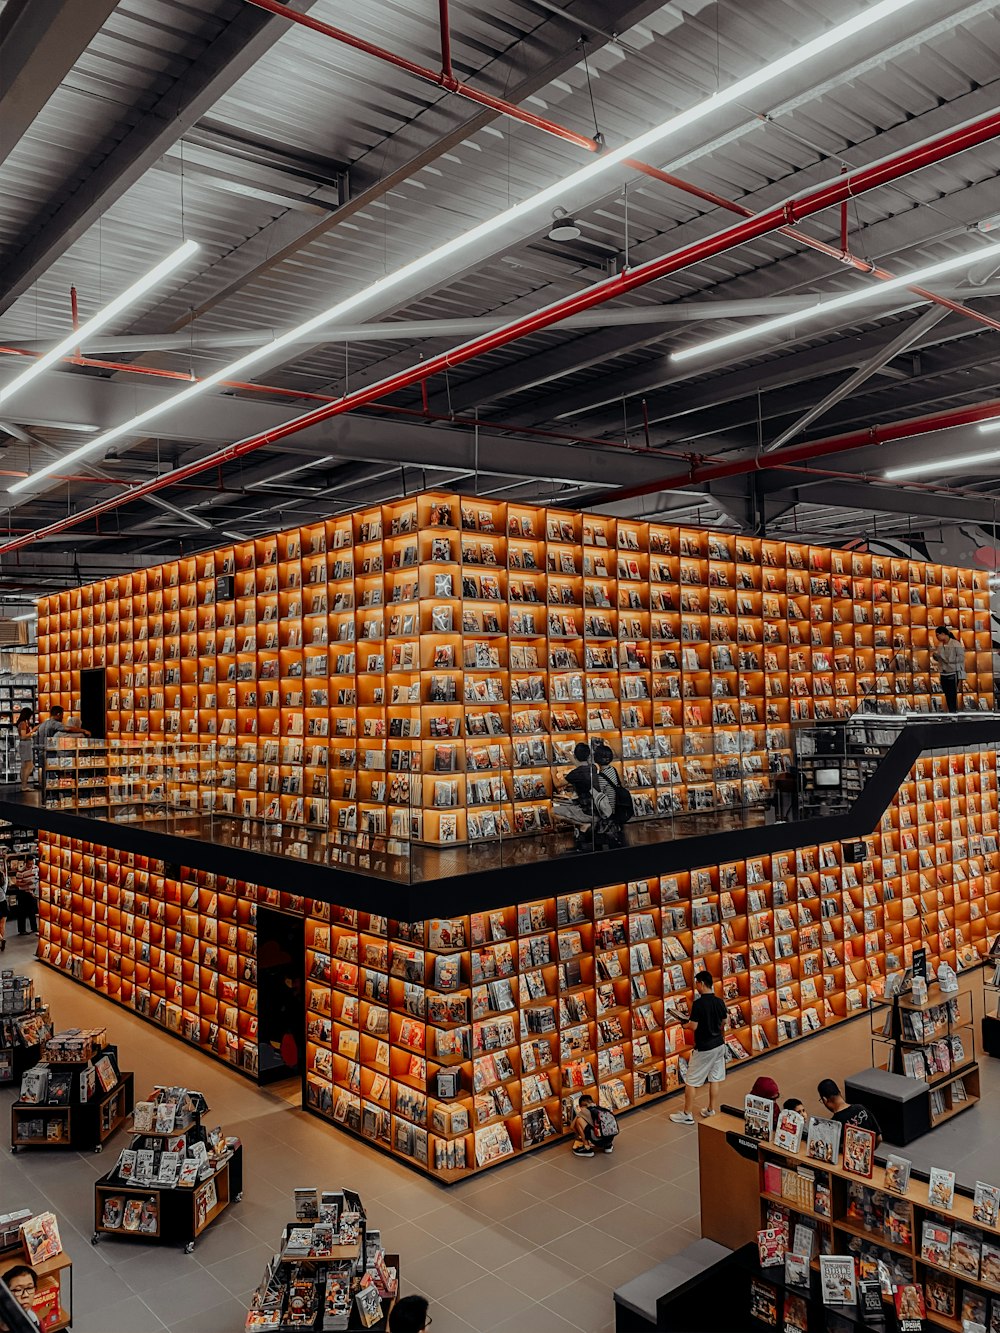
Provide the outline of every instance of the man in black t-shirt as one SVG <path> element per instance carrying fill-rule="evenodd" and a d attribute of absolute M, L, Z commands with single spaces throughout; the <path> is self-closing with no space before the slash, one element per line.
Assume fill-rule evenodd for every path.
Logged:
<path fill-rule="evenodd" d="M 703 1118 L 717 1114 L 718 1091 L 726 1076 L 724 1029 L 727 1017 L 726 1005 L 714 992 L 714 982 L 710 972 L 703 970 L 695 974 L 695 987 L 697 994 L 691 1009 L 690 1021 L 684 1025 L 686 1031 L 694 1033 L 694 1049 L 690 1055 L 685 1081 L 684 1110 L 671 1113 L 670 1120 L 680 1124 L 694 1124 L 694 1091 L 708 1082 L 709 1087 L 709 1106 L 701 1110 Z"/>
<path fill-rule="evenodd" d="M 873 1114 L 861 1103 L 848 1104 L 843 1096 L 837 1083 L 831 1079 L 825 1079 L 820 1082 L 817 1090 L 820 1099 L 832 1118 L 843 1126 L 850 1124 L 874 1132 L 876 1137 L 876 1147 L 882 1139 L 880 1128 Z"/>

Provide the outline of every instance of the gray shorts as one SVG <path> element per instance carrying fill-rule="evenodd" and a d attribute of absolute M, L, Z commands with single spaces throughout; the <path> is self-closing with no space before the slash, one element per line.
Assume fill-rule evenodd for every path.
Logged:
<path fill-rule="evenodd" d="M 707 1083 L 722 1083 L 726 1076 L 725 1046 L 723 1045 L 708 1051 L 695 1050 L 691 1053 L 685 1082 L 689 1087 L 698 1088 Z"/>

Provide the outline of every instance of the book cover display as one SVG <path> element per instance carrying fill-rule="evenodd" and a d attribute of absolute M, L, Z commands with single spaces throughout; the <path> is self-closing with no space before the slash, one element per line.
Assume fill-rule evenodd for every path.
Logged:
<path fill-rule="evenodd" d="M 730 1062 L 742 1062 L 793 1040 L 790 1019 L 801 1036 L 862 1011 L 907 964 L 916 946 L 953 964 L 983 956 L 1000 927 L 1000 872 L 996 818 L 997 753 L 977 750 L 918 759 L 859 862 L 848 861 L 841 843 L 821 844 L 520 904 L 447 922 L 427 923 L 401 923 L 198 871 L 168 872 L 163 863 L 43 834 L 39 951 L 44 960 L 250 1074 L 257 1065 L 256 912 L 258 903 L 305 915 L 306 1101 L 313 1110 L 448 1178 L 563 1132 L 576 1095 L 588 1089 L 614 1111 L 670 1091 L 679 1084 L 686 1043 L 682 1028 L 697 963 L 709 966 L 727 1008 L 726 1047 Z M 466 1113 L 447 1124 L 434 1108 L 457 1099 Z M 941 910 L 926 908 L 932 876 Z M 751 1015 L 751 1000 L 767 1002 L 771 1014 Z M 778 988 L 797 1004 L 778 1012 Z M 695 929 L 710 936 L 695 954 Z"/>
<path fill-rule="evenodd" d="M 80 668 L 106 669 L 108 737 L 219 745 L 222 763 L 143 783 L 67 756 L 52 765 L 47 801 L 99 807 L 122 819 L 157 805 L 280 819 L 289 825 L 446 842 L 476 841 L 549 828 L 553 788 L 570 767 L 576 740 L 609 739 L 640 816 L 763 803 L 774 778 L 790 769 L 792 723 L 851 717 L 860 699 L 876 692 L 889 711 L 933 712 L 936 703 L 927 653 L 934 624 L 957 627 L 969 654 L 966 705 L 992 707 L 988 574 L 918 561 L 442 494 L 424 494 L 46 596 L 38 604 L 40 709 L 57 703 L 78 712 Z"/>
<path fill-rule="evenodd" d="M 384 1324 L 399 1291 L 399 1256 L 386 1254 L 380 1230 L 369 1227 L 360 1195 L 348 1189 L 319 1191 L 314 1187 L 300 1187 L 294 1191 L 295 1220 L 284 1228 L 279 1247 L 252 1296 L 244 1328 L 258 1332 L 293 1328 L 317 1328 L 333 1331 Z"/>

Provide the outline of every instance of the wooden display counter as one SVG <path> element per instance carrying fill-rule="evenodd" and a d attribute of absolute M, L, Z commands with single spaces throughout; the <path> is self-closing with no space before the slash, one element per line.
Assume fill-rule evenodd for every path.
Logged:
<path fill-rule="evenodd" d="M 57 1333 L 72 1326 L 73 1309 L 72 1259 L 64 1251 L 52 1258 L 31 1264 L 37 1276 L 36 1294 L 33 1309 L 43 1333 Z M 0 1251 L 0 1276 L 14 1266 L 29 1263 L 23 1246 L 19 1244 Z"/>
<path fill-rule="evenodd" d="M 698 1120 L 699 1177 L 702 1236 L 734 1250 L 747 1243 L 754 1242 L 760 1225 L 759 1172 L 758 1143 L 744 1134 L 743 1118 L 721 1112 L 715 1117 Z"/>

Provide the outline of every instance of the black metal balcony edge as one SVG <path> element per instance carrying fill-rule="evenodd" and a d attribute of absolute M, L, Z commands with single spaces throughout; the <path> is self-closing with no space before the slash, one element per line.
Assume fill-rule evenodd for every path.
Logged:
<path fill-rule="evenodd" d="M 135 824 L 121 824 L 22 802 L 15 793 L 0 794 L 0 817 L 13 823 L 187 867 L 225 875 L 342 906 L 372 911 L 401 921 L 464 914 L 620 882 L 686 871 L 690 867 L 742 860 L 820 843 L 862 838 L 874 830 L 919 756 L 946 749 L 977 749 L 1000 744 L 1000 716 L 991 714 L 938 722 L 914 722 L 906 725 L 846 814 L 692 836 L 609 851 L 561 856 L 550 860 L 507 865 L 411 883 L 400 882 L 355 870 L 206 841 Z"/>

